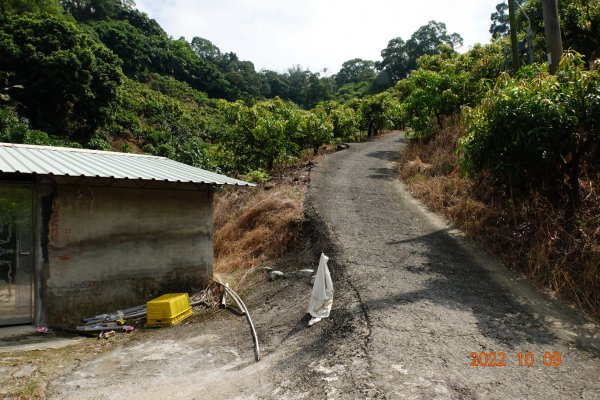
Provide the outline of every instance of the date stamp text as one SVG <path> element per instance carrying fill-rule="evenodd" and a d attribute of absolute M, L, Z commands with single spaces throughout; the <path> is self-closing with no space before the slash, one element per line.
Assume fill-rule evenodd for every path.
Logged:
<path fill-rule="evenodd" d="M 536 365 L 542 365 L 545 367 L 558 367 L 562 364 L 561 352 L 546 352 L 542 355 L 540 354 L 536 355 L 531 352 L 519 352 L 512 358 L 504 352 L 487 352 L 483 351 L 481 352 L 471 352 L 469 356 L 471 360 L 469 367 L 505 367 L 508 365 L 515 365 L 518 367 L 532 367 Z"/>

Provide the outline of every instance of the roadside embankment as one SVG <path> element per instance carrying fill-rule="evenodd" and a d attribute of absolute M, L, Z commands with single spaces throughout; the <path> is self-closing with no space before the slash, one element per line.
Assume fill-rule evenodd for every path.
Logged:
<path fill-rule="evenodd" d="M 460 171 L 456 145 L 463 132 L 459 126 L 453 125 L 441 131 L 428 143 L 410 142 L 403 156 L 399 173 L 413 195 L 423 200 L 431 209 L 444 215 L 469 236 L 497 256 L 512 269 L 525 275 L 541 288 L 591 314 L 596 319 L 600 318 L 600 223 L 600 165 L 588 164 L 579 181 L 583 200 L 574 217 L 569 214 L 569 199 L 543 187 L 531 185 L 527 187 L 497 183 L 489 175 L 465 176 Z"/>

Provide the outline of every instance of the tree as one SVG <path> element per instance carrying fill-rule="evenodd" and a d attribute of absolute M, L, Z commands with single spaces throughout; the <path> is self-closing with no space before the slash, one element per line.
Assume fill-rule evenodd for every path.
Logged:
<path fill-rule="evenodd" d="M 290 100 L 297 104 L 303 104 L 303 89 L 307 84 L 309 76 L 312 74 L 308 69 L 303 69 L 299 64 L 288 69 L 285 75 L 288 84 L 289 90 L 289 100 Z"/>
<path fill-rule="evenodd" d="M 59 0 L 0 0 L 0 15 L 5 14 L 41 13 L 51 14 L 55 16 L 59 16 L 63 15 L 63 10 L 60 4 Z"/>
<path fill-rule="evenodd" d="M 566 53 L 556 75 L 548 75 L 547 71 L 520 78 L 511 78 L 505 75 L 487 95 L 481 105 L 473 109 L 465 109 L 466 135 L 461 138 L 462 167 L 468 172 L 488 170 L 501 182 L 531 186 L 542 183 L 570 192 L 572 211 L 580 205 L 579 180 L 584 163 L 597 161 L 596 153 L 600 140 L 600 71 L 585 69 L 583 60 L 575 53 Z"/>
<path fill-rule="evenodd" d="M 448 34 L 446 26 L 443 22 L 429 21 L 427 25 L 422 26 L 412 34 L 411 38 L 406 42 L 401 38 L 392 39 L 381 53 L 382 57 L 382 61 L 376 64 L 379 70 L 388 74 L 392 84 L 406 77 L 409 72 L 417 68 L 417 59 L 424 55 L 431 55 L 439 53 L 440 46 L 446 45 L 453 49 L 462 46 L 463 40 L 461 36 L 457 33 Z"/>
<path fill-rule="evenodd" d="M 402 38 L 398 37 L 389 41 L 388 46 L 381 51 L 382 61 L 377 63 L 376 66 L 379 70 L 386 73 L 392 84 L 405 77 L 409 71 L 409 62 L 411 55 L 409 55 L 406 43 Z"/>
<path fill-rule="evenodd" d="M 309 73 L 308 79 L 301 92 L 302 100 L 301 105 L 307 109 L 311 109 L 316 106 L 319 102 L 331 99 L 333 95 L 335 84 L 332 78 L 325 77 L 321 78 L 319 73 Z"/>
<path fill-rule="evenodd" d="M 99 20 L 113 19 L 118 17 L 121 12 L 127 10 L 132 10 L 136 3 L 132 0 L 60 0 L 61 3 L 66 11 L 75 17 L 78 21 Z"/>
<path fill-rule="evenodd" d="M 563 50 L 562 38 L 559 17 L 557 0 L 542 0 L 546 43 L 547 51 L 549 58 L 550 72 L 554 74 L 558 69 Z"/>
<path fill-rule="evenodd" d="M 596 1 L 580 0 L 573 0 L 569 1 L 559 1 L 559 10 L 563 39 L 564 48 L 573 49 L 584 55 L 587 62 L 591 64 L 595 59 L 600 58 L 600 2 Z"/>
<path fill-rule="evenodd" d="M 222 100 L 217 103 L 218 108 L 227 123 L 222 142 L 225 152 L 230 153 L 232 167 L 240 171 L 244 172 L 254 169 L 271 169 L 276 162 L 288 160 L 296 156 L 299 149 L 297 142 L 303 140 L 303 135 L 299 134 L 301 120 L 302 120 L 300 112 L 294 104 L 277 99 L 259 102 L 252 107 L 248 107 L 241 102 L 227 102 Z"/>
<path fill-rule="evenodd" d="M 249 102 L 262 98 L 262 92 L 267 90 L 263 86 L 263 82 L 262 78 L 256 71 L 252 62 L 240 60 L 234 52 L 229 52 L 220 56 L 217 60 L 217 64 L 219 69 L 229 83 L 230 87 L 229 98 L 231 100 L 241 99 Z"/>
<path fill-rule="evenodd" d="M 563 35 L 563 48 L 574 50 L 584 55 L 589 65 L 600 56 L 600 2 L 584 0 L 558 0 L 558 10 L 561 28 Z M 545 42 L 544 20 L 543 15 L 542 0 L 517 0 L 522 3 L 521 8 L 529 15 L 532 24 L 534 59 L 539 62 L 547 61 Z M 524 33 L 527 27 L 525 18 L 518 18 L 519 32 Z"/>
<path fill-rule="evenodd" d="M 416 59 L 423 55 L 430 55 L 438 53 L 440 45 L 448 45 L 454 49 L 461 47 L 463 43 L 462 37 L 457 33 L 448 34 L 446 26 L 444 23 L 433 21 L 429 21 L 428 24 L 421 27 L 415 32 L 413 34 L 406 44 L 408 51 L 411 56 L 411 60 L 416 67 Z"/>
<path fill-rule="evenodd" d="M 354 58 L 356 59 L 349 60 L 343 63 L 341 69 L 335 76 L 335 80 L 338 88 L 351 83 L 371 82 L 376 77 L 375 66 L 375 62 L 368 60 L 364 60 L 360 58 Z"/>
<path fill-rule="evenodd" d="M 218 63 L 222 55 L 220 49 L 209 40 L 199 37 L 194 37 L 191 42 L 192 48 L 200 58 L 213 62 Z"/>
<path fill-rule="evenodd" d="M 268 90 L 265 92 L 265 96 L 273 98 L 277 97 L 288 100 L 290 99 L 290 90 L 289 83 L 286 76 L 278 73 L 274 71 L 267 70 L 263 70 L 259 73 L 263 78 L 263 80 L 267 86 Z"/>
<path fill-rule="evenodd" d="M 123 72 L 129 76 L 140 78 L 146 72 L 154 69 L 151 67 L 153 55 L 157 53 L 153 47 L 153 41 L 149 40 L 149 37 L 137 28 L 131 25 L 128 21 L 120 20 L 106 20 L 92 23 L 92 27 L 97 34 L 99 39 L 120 58 L 123 62 L 122 66 Z"/>
<path fill-rule="evenodd" d="M 163 36 L 167 34 L 165 32 L 156 20 L 152 19 L 145 13 L 133 8 L 125 7 L 120 9 L 119 13 L 112 19 L 118 19 L 122 20 L 127 21 L 146 35 L 153 36 Z"/>
<path fill-rule="evenodd" d="M 517 31 L 515 0 L 508 0 L 510 33 L 511 48 L 512 56 L 513 68 L 516 72 L 520 67 L 520 56 L 518 40 Z"/>
<path fill-rule="evenodd" d="M 492 35 L 493 39 L 497 39 L 508 36 L 510 30 L 509 23 L 508 5 L 505 1 L 496 5 L 496 11 L 491 14 L 490 18 L 492 22 L 489 30 Z M 526 0 L 514 0 L 517 5 L 522 5 Z"/>
<path fill-rule="evenodd" d="M 34 128 L 63 136 L 70 136 L 85 144 L 95 129 L 104 122 L 108 114 L 108 108 L 115 98 L 117 89 L 121 82 L 122 76 L 119 59 L 109 50 L 78 29 L 74 24 L 47 14 L 36 17 L 29 15 L 18 17 L 0 17 L 0 71 L 7 73 L 9 85 L 22 85 L 23 89 L 15 92 L 13 96 L 20 106 L 20 112 L 30 120 Z"/>
<path fill-rule="evenodd" d="M 389 92 L 385 92 L 375 95 L 366 97 L 360 101 L 360 112 L 362 129 L 367 132 L 368 136 L 372 136 L 380 132 L 385 129 L 390 129 L 394 128 L 395 116 L 395 110 L 398 103 L 394 100 Z"/>
<path fill-rule="evenodd" d="M 306 112 L 303 117 L 299 127 L 300 134 L 302 137 L 301 146 L 307 148 L 313 148 L 313 155 L 317 155 L 320 147 L 325 144 L 330 143 L 333 137 L 333 133 L 334 127 L 332 123 L 324 109 L 318 107 L 308 112 Z"/>
<path fill-rule="evenodd" d="M 490 26 L 489 31 L 494 39 L 498 39 L 507 35 L 509 31 L 509 24 L 508 22 L 509 18 L 507 13 L 508 9 L 508 4 L 504 2 L 496 5 L 496 11 L 491 14 L 490 18 L 492 22 Z"/>

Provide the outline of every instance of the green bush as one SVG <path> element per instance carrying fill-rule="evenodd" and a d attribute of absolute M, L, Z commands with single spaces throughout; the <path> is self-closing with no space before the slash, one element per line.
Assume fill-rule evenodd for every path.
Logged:
<path fill-rule="evenodd" d="M 113 149 L 112 148 L 109 143 L 107 143 L 105 139 L 95 137 L 89 140 L 86 145 L 86 148 L 98 150 L 110 151 Z"/>
<path fill-rule="evenodd" d="M 24 119 L 20 118 L 16 111 L 12 107 L 0 106 L 0 142 L 19 143 L 23 143 L 25 137 L 30 129 Z"/>
<path fill-rule="evenodd" d="M 564 174 L 568 175 L 574 203 L 578 203 L 578 180 L 581 163 L 597 149 L 600 133 L 600 72 L 596 70 L 586 70 L 583 61 L 578 55 L 567 53 L 561 63 L 559 72 L 554 76 L 538 71 L 532 79 L 511 78 L 507 75 L 501 76 L 495 88 L 486 95 L 481 105 L 473 109 L 465 109 L 466 136 L 461 139 L 459 149 L 462 154 L 462 167 L 465 172 L 490 171 L 502 181 L 531 182 L 536 178 L 541 178 L 545 181 L 563 181 Z"/>
<path fill-rule="evenodd" d="M 473 106 L 482 99 L 493 81 L 501 72 L 503 68 L 502 51 L 497 45 L 493 44 L 488 46 L 477 46 L 466 54 L 446 53 L 430 56 L 425 56 L 419 59 L 420 67 L 407 78 L 396 83 L 395 91 L 402 102 L 401 123 L 408 128 L 409 137 L 421 140 L 428 140 L 440 129 L 444 118 L 459 113 L 462 106 L 469 105 Z"/>
<path fill-rule="evenodd" d="M 245 180 L 245 181 L 256 182 L 254 183 L 259 182 L 263 183 L 269 181 L 270 177 L 266 171 L 261 169 L 256 169 L 258 170 L 252 170 L 241 176 L 241 178 Z"/>
<path fill-rule="evenodd" d="M 17 143 L 52 146 L 75 147 L 82 147 L 78 143 L 66 140 L 63 138 L 52 136 L 45 132 L 38 130 L 31 129 L 27 121 L 19 116 L 13 107 L 8 106 L 0 106 L 0 142 Z"/>

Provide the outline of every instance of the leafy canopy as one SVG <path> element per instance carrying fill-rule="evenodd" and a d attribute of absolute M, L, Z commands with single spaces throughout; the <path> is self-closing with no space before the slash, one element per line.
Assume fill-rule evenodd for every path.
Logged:
<path fill-rule="evenodd" d="M 437 54 L 440 50 L 440 46 L 444 45 L 448 46 L 452 49 L 462 46 L 463 40 L 459 34 L 455 33 L 449 34 L 444 23 L 433 21 L 429 21 L 427 25 L 420 27 L 417 31 L 412 34 L 410 39 L 406 42 L 400 37 L 392 39 L 381 53 L 382 61 L 375 64 L 379 70 L 386 73 L 392 85 L 401 79 L 405 78 L 409 72 L 417 68 L 417 61 L 421 56 Z"/>
<path fill-rule="evenodd" d="M 73 138 L 85 142 L 92 132 L 106 120 L 108 108 L 114 100 L 122 78 L 120 62 L 116 55 L 81 31 L 72 23 L 47 14 L 36 17 L 31 14 L 20 16 L 8 16 L 0 17 L 0 70 L 5 76 L 7 85 L 20 85 L 22 89 L 13 93 L 13 98 L 17 105 L 20 113 L 32 121 L 34 128 L 43 130 L 49 133 Z"/>

